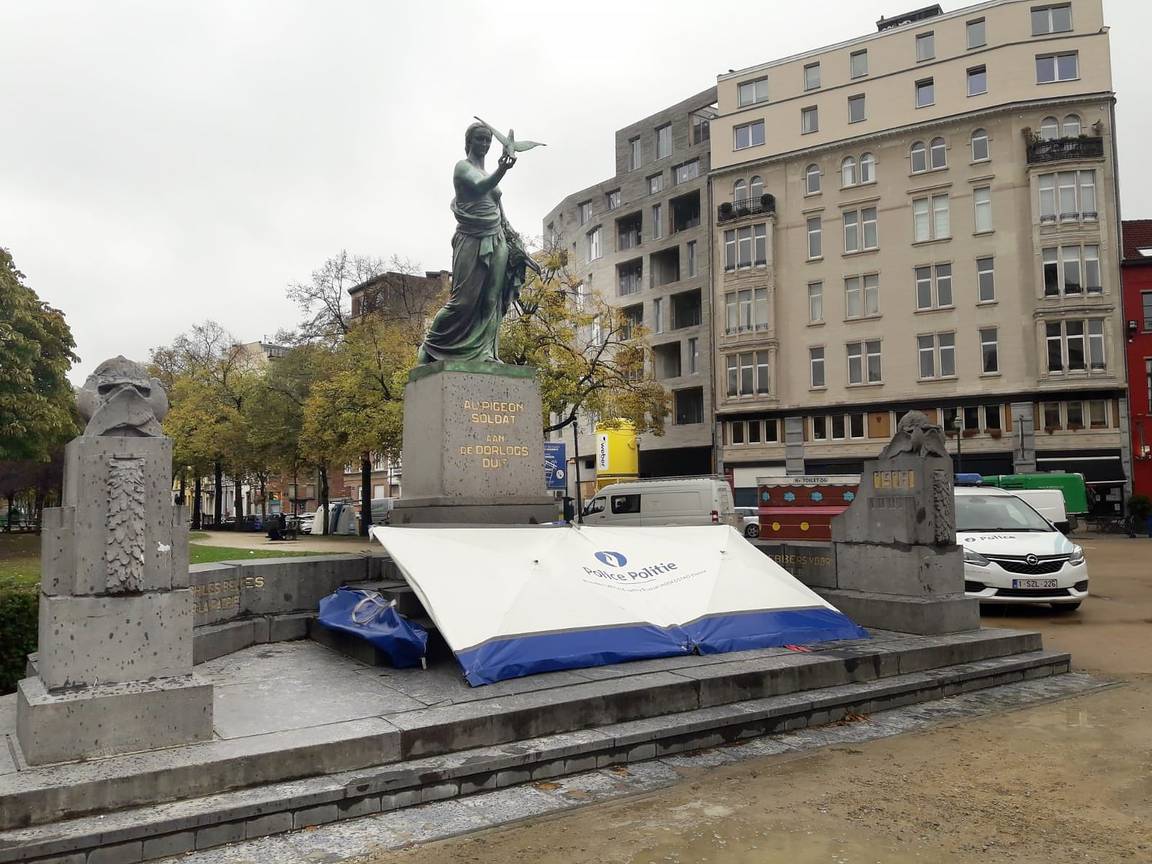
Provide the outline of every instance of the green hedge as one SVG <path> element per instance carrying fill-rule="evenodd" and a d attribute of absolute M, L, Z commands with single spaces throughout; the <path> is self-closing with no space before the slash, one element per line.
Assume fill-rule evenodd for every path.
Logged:
<path fill-rule="evenodd" d="M 38 585 L 23 585 L 0 582 L 0 694 L 12 693 L 16 688 L 16 683 L 25 676 L 27 655 L 36 651 L 38 624 Z"/>

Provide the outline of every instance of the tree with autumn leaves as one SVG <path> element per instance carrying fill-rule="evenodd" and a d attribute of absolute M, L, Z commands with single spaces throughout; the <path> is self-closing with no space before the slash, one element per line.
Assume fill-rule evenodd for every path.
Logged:
<path fill-rule="evenodd" d="M 327 507 L 329 465 L 360 464 L 363 513 L 371 513 L 371 465 L 373 456 L 398 457 L 402 446 L 404 390 L 428 321 L 447 297 L 408 263 L 339 254 L 313 273 L 310 282 L 293 284 L 287 293 L 301 308 L 303 319 L 298 330 L 277 337 L 288 346 L 286 352 L 261 366 L 244 365 L 233 340 L 208 321 L 153 354 L 153 366 L 169 386 L 172 408 L 164 426 L 177 443 L 176 466 L 192 465 L 194 478 L 210 469 L 231 476 L 258 479 L 273 471 L 293 474 L 315 470 L 319 477 L 321 506 Z M 581 412 L 631 421 L 639 431 L 662 434 L 668 411 L 668 393 L 650 374 L 650 352 L 645 331 L 570 274 L 562 250 L 537 253 L 542 273 L 531 277 L 504 323 L 499 356 L 505 363 L 536 366 L 543 404 L 542 433 L 572 426 Z M 348 289 L 362 284 L 362 313 L 353 319 L 346 304 Z"/>

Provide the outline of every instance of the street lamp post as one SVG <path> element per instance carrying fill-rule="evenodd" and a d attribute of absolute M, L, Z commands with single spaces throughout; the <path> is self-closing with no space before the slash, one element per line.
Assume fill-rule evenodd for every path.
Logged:
<path fill-rule="evenodd" d="M 961 443 L 963 424 L 961 417 L 958 413 L 953 422 L 953 427 L 956 432 L 957 438 L 957 462 L 956 473 L 963 473 L 962 462 L 962 450 Z"/>

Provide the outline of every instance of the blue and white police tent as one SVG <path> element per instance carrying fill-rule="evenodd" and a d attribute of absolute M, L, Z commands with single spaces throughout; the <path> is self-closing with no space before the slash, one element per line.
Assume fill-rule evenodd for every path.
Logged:
<path fill-rule="evenodd" d="M 866 632 L 771 560 L 728 525 L 666 528 L 548 527 L 435 529 L 374 527 L 372 533 L 385 547 L 462 665 L 466 679 L 474 686 L 535 673 L 694 653 L 708 654 L 831 640 L 866 638 Z"/>

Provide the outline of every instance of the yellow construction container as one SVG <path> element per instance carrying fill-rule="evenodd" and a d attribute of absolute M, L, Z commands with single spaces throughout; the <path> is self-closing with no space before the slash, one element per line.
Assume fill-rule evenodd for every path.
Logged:
<path fill-rule="evenodd" d="M 610 425 L 598 424 L 596 428 L 596 490 L 610 484 L 638 479 L 638 461 L 639 449 L 638 436 L 633 423 L 620 419 Z"/>

